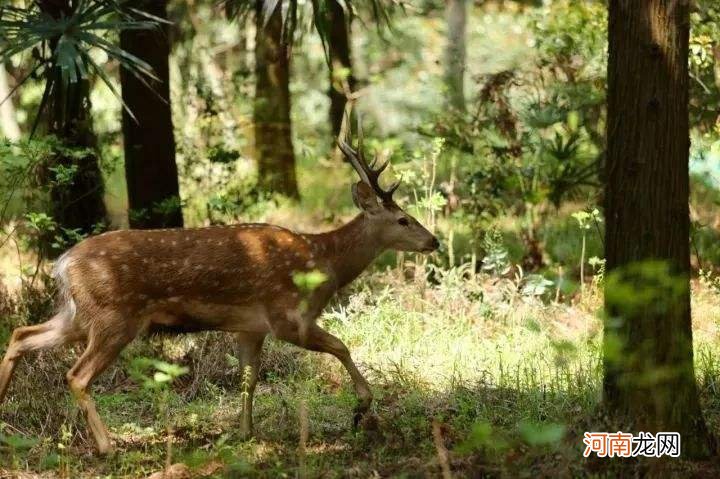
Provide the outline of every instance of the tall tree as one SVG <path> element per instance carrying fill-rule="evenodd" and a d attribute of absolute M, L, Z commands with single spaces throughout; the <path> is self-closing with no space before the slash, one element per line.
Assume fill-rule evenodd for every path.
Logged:
<path fill-rule="evenodd" d="M 256 39 L 256 88 L 253 117 L 255 128 L 255 145 L 258 164 L 258 178 L 261 188 L 295 198 L 299 197 L 295 167 L 295 159 L 291 131 L 291 101 L 289 89 L 290 69 L 290 52 L 284 30 L 284 22 L 281 8 L 276 8 L 270 13 L 264 13 L 264 0 L 256 0 L 255 17 L 257 30 Z"/>
<path fill-rule="evenodd" d="M 131 29 L 122 32 L 120 38 L 120 48 L 142 60 L 152 67 L 157 79 L 139 79 L 136 74 L 126 68 L 121 68 L 120 73 L 123 101 L 136 118 L 131 116 L 127 110 L 123 110 L 123 128 L 126 175 L 131 227 L 142 228 L 182 227 L 183 220 L 179 199 L 178 173 L 175 158 L 175 144 L 171 111 L 169 83 L 169 60 L 170 48 L 167 23 L 148 30 Z M 167 0 L 131 0 L 125 7 L 133 8 L 163 20 L 167 18 Z"/>
<path fill-rule="evenodd" d="M 99 225 L 107 223 L 107 214 L 104 202 L 104 186 L 97 153 L 97 143 L 92 124 L 90 97 L 90 82 L 87 76 L 68 82 L 63 78 L 68 72 L 63 70 L 64 65 L 55 63 L 46 78 L 46 87 L 45 94 L 47 106 L 44 116 L 48 133 L 57 136 L 66 148 L 57 150 L 52 162 L 52 166 L 46 173 L 45 182 L 49 185 L 51 202 L 51 211 L 53 218 L 60 228 L 76 231 L 83 234 L 91 233 Z M 80 3 L 67 0 L 42 0 L 37 3 L 42 12 L 56 20 L 72 17 L 76 12 Z M 57 181 L 56 175 L 59 168 L 74 171 L 71 181 Z M 50 50 L 56 52 L 63 35 L 57 35 L 49 40 Z M 82 154 L 72 154 L 67 148 L 83 152 Z M 70 234 L 66 239 L 71 242 L 75 236 Z"/>
<path fill-rule="evenodd" d="M 331 67 L 331 81 L 335 80 L 342 69 L 351 65 L 350 56 L 349 23 L 343 6 L 354 9 L 362 4 L 367 10 L 378 28 L 389 25 L 391 12 L 396 2 L 382 0 L 344 1 L 336 0 L 305 2 L 294 0 L 222 0 L 228 16 L 245 20 L 253 16 L 256 24 L 255 58 L 256 88 L 254 108 L 255 140 L 259 174 L 259 185 L 265 190 L 279 192 L 291 197 L 299 197 L 298 193 L 291 131 L 289 82 L 290 70 L 290 46 L 298 23 L 299 9 L 310 8 L 314 26 L 328 48 L 327 55 L 337 59 L 334 65 L 341 65 L 340 70 Z M 331 121 L 335 130 L 341 122 L 345 99 L 343 94 L 332 99 Z M 347 82 L 355 83 L 350 75 Z M 331 91 L 330 96 L 342 93 Z"/>
<path fill-rule="evenodd" d="M 445 51 L 445 81 L 449 106 L 457 111 L 465 111 L 464 80 L 466 65 L 466 34 L 467 12 L 467 0 L 448 0 L 447 7 L 447 43 Z"/>
<path fill-rule="evenodd" d="M 0 64 L 0 133 L 6 138 L 12 141 L 19 140 L 21 133 L 15 117 L 15 109 L 10 96 L 11 90 L 8 80 L 8 76 L 4 66 Z"/>
<path fill-rule="evenodd" d="M 347 90 L 354 91 L 356 83 L 352 68 L 351 51 L 351 17 L 347 15 L 343 6 L 338 0 L 328 0 L 328 21 L 327 42 L 330 65 L 329 66 L 329 91 L 330 105 L 329 116 L 333 137 L 339 134 L 345 109 Z"/>
<path fill-rule="evenodd" d="M 620 426 L 631 424 L 634 430 L 681 432 L 683 456 L 708 456 L 712 445 L 701 413 L 694 373 L 690 308 L 689 195 L 688 45 L 689 27 L 688 2 L 669 2 L 662 0 L 645 0 L 634 2 L 611 0 L 609 4 L 609 34 L 607 160 L 605 175 L 606 251 L 608 277 L 606 288 L 604 403 Z"/>

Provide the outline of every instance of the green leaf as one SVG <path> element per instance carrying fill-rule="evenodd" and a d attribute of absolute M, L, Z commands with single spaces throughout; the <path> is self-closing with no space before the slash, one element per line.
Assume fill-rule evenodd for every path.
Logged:
<path fill-rule="evenodd" d="M 173 378 L 169 375 L 165 373 L 159 371 L 155 373 L 153 377 L 154 381 L 158 383 L 162 383 L 171 382 Z"/>
<path fill-rule="evenodd" d="M 566 428 L 563 424 L 549 423 L 540 423 L 528 421 L 522 421 L 519 426 L 519 431 L 522 438 L 525 442 L 532 446 L 543 446 L 557 443 L 562 440 L 565 434 Z"/>
<path fill-rule="evenodd" d="M 25 450 L 30 449 L 39 443 L 39 439 L 20 435 L 8 435 L 0 434 L 0 443 L 4 444 L 11 449 L 16 450 Z"/>
<path fill-rule="evenodd" d="M 326 274 L 319 270 L 314 270 L 307 272 L 295 272 L 293 275 L 293 282 L 302 292 L 309 293 L 313 291 L 328 279 Z"/>

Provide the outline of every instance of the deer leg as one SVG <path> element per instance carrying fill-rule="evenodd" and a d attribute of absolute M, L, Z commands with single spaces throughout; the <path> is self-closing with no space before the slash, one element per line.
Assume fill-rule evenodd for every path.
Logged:
<path fill-rule="evenodd" d="M 71 391 L 85 417 L 98 448 L 100 454 L 109 453 L 112 447 L 108 431 L 97 411 L 93 400 L 88 392 L 88 388 L 94 379 L 114 361 L 121 351 L 133 338 L 126 335 L 113 333 L 109 331 L 103 331 L 103 336 L 91 335 L 86 349 L 74 365 L 68 372 L 66 377 Z"/>
<path fill-rule="evenodd" d="M 351 377 L 359 401 L 354 413 L 354 425 L 357 426 L 363 415 L 368 411 L 372 401 L 372 393 L 368 382 L 360 372 L 354 362 L 346 345 L 338 338 L 327 332 L 315 324 L 309 325 L 305 340 L 301 338 L 297 328 L 292 326 L 291 321 L 285 321 L 274 330 L 277 337 L 312 351 L 328 353 L 336 357 L 343 365 Z"/>
<path fill-rule="evenodd" d="M 44 323 L 36 325 L 16 328 L 13 332 L 7 350 L 0 366 L 0 403 L 3 401 L 17 363 L 27 352 L 46 349 L 65 344 L 76 338 L 77 335 L 68 330 L 67 317 L 63 312 Z"/>
<path fill-rule="evenodd" d="M 242 413 L 240 429 L 240 434 L 243 440 L 249 439 L 253 433 L 253 421 L 252 417 L 253 399 L 255 389 L 257 382 L 258 372 L 261 354 L 264 341 L 266 335 L 263 333 L 255 333 L 244 332 L 236 334 L 240 350 L 239 356 L 242 376 L 242 396 L 243 400 L 242 407 Z"/>

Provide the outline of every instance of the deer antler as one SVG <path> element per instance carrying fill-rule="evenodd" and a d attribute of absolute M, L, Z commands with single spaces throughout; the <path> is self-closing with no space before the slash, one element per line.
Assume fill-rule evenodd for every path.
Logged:
<path fill-rule="evenodd" d="M 363 148 L 363 134 L 360 116 L 358 114 L 358 143 L 356 151 L 349 143 L 351 134 L 349 127 L 347 130 L 346 139 L 338 139 L 338 146 L 360 176 L 362 180 L 372 188 L 380 199 L 385 203 L 393 203 L 392 195 L 400 185 L 399 181 L 394 184 L 387 190 L 383 190 L 379 184 L 379 177 L 389 164 L 389 160 L 384 161 L 377 169 L 374 168 L 377 162 L 377 156 L 369 165 L 365 158 Z"/>

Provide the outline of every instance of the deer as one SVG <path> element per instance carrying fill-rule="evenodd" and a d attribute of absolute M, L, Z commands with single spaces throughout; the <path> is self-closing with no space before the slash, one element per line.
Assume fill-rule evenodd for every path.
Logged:
<path fill-rule="evenodd" d="M 112 452 L 113 444 L 89 391 L 91 384 L 137 336 L 161 332 L 184 333 L 212 330 L 233 333 L 237 339 L 240 370 L 246 372 L 247 398 L 240 414 L 239 434 L 246 439 L 253 435 L 252 403 L 264 341 L 268 335 L 311 351 L 328 353 L 338 359 L 351 378 L 358 400 L 352 420 L 355 426 L 369 410 L 373 398 L 369 383 L 357 367 L 345 343 L 316 324 L 317 319 L 336 292 L 357 278 L 385 250 L 431 253 L 439 247 L 439 240 L 415 219 L 398 206 L 392 197 L 400 182 L 384 190 L 378 181 L 389 161 L 376 168 L 377 157 L 369 164 L 364 155 L 362 127 L 358 125 L 357 147 L 353 147 L 349 130 L 337 145 L 361 179 L 351 187 L 353 201 L 361 211 L 354 219 L 333 231 L 311 234 L 298 233 L 276 225 L 248 223 L 212 227 L 147 230 L 117 230 L 86 238 L 59 257 L 51 272 L 57 284 L 57 312 L 45 323 L 15 328 L 0 367 L 0 405 L 5 397 L 16 363 L 29 352 L 84 342 L 85 349 L 66 375 L 67 385 L 81 411 L 100 454 Z M 295 274 L 320 270 L 324 281 L 309 291 L 301 289 L 294 281 Z"/>

